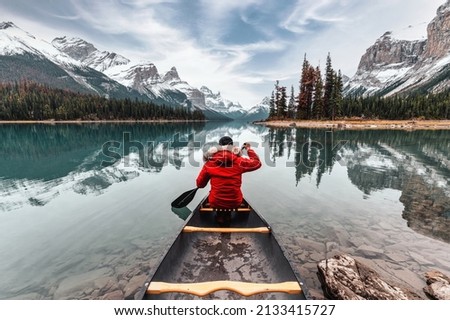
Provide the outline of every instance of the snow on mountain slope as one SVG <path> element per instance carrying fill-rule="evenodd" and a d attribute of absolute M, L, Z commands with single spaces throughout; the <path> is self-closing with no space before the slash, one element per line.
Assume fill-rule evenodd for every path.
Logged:
<path fill-rule="evenodd" d="M 425 27 L 424 23 L 414 26 L 410 26 L 396 32 L 387 32 L 370 47 L 362 57 L 355 76 L 344 85 L 345 94 L 369 96 L 375 94 L 379 94 L 383 96 L 388 96 L 400 93 L 419 92 L 439 92 L 450 87 L 450 39 L 448 35 L 450 31 L 450 0 L 438 8 L 435 18 Z"/>
<path fill-rule="evenodd" d="M 13 55 L 20 55 L 26 53 L 30 53 L 39 57 L 48 59 L 55 63 L 67 66 L 76 66 L 81 67 L 81 64 L 71 58 L 51 45 L 51 44 L 43 40 L 37 38 L 25 31 L 21 29 L 11 22 L 0 23 L 0 55 L 10 56 Z"/>
<path fill-rule="evenodd" d="M 5 76 L 1 77 L 3 81 L 15 81 L 26 79 L 45 84 L 52 87 L 72 90 L 78 92 L 87 93 L 116 98 L 139 98 L 143 100 L 148 100 L 148 98 L 139 94 L 135 91 L 128 89 L 119 83 L 111 79 L 104 74 L 86 65 L 63 52 L 48 42 L 37 38 L 29 33 L 19 28 L 11 22 L 0 23 L 0 71 Z"/>
<path fill-rule="evenodd" d="M 358 90 L 365 95 L 370 95 L 376 93 L 385 88 L 402 81 L 409 72 L 413 70 L 420 56 L 424 52 L 426 41 L 422 40 L 399 40 L 393 37 L 393 32 L 387 32 L 376 41 L 374 45 L 367 49 L 366 53 L 362 57 L 356 74 L 347 84 L 345 89 L 347 93 L 358 93 Z"/>
<path fill-rule="evenodd" d="M 269 97 L 265 97 L 261 102 L 250 109 L 247 113 L 242 119 L 242 120 L 249 121 L 255 121 L 264 120 L 268 118 L 270 109 L 270 99 Z"/>
<path fill-rule="evenodd" d="M 219 92 L 215 94 L 210 89 L 205 86 L 200 87 L 200 91 L 204 94 L 206 106 L 233 119 L 238 119 L 244 116 L 247 113 L 239 103 L 235 103 L 223 98 Z"/>
<path fill-rule="evenodd" d="M 59 37 L 61 38 L 56 38 L 52 41 L 52 45 L 60 51 L 65 53 L 69 56 L 85 65 L 90 67 L 98 71 L 102 72 L 114 66 L 127 64 L 131 61 L 120 55 L 106 51 L 101 52 L 93 45 L 79 38 L 75 38 Z"/>

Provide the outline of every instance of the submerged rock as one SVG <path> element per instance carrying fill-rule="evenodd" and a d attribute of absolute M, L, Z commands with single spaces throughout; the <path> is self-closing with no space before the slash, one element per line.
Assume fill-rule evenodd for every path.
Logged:
<path fill-rule="evenodd" d="M 425 293 L 433 299 L 440 300 L 450 300 L 450 278 L 442 273 L 438 271 L 432 270 L 434 271 L 426 272 L 425 276 L 427 280 L 427 286 L 423 289 Z"/>
<path fill-rule="evenodd" d="M 388 283 L 384 280 L 373 270 L 347 255 L 341 254 L 329 259 L 323 260 L 318 264 L 318 275 L 323 287 L 324 291 L 328 298 L 332 299 L 351 300 L 408 300 L 421 299 L 418 295 L 411 291 Z"/>

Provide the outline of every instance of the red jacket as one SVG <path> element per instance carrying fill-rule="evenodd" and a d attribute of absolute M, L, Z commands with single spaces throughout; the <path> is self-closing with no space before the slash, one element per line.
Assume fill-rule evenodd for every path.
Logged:
<path fill-rule="evenodd" d="M 243 196 L 241 191 L 242 177 L 242 173 L 253 171 L 261 167 L 261 163 L 258 156 L 252 149 L 248 149 L 248 158 L 236 155 L 228 150 L 221 150 L 215 153 L 204 165 L 196 180 L 197 187 L 204 188 L 211 179 L 211 190 L 209 196 L 209 202 L 212 208 L 236 208 L 240 206 L 243 200 Z"/>

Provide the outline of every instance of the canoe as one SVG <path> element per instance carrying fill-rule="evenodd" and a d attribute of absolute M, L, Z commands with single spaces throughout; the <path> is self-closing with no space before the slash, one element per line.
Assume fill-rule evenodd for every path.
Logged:
<path fill-rule="evenodd" d="M 300 277 L 294 270 L 285 255 L 274 234 L 272 229 L 261 215 L 245 200 L 241 207 L 222 214 L 229 215 L 232 219 L 219 224 L 216 217 L 217 211 L 209 207 L 205 197 L 187 219 L 175 240 L 152 273 L 136 297 L 138 299 L 162 300 L 189 299 L 256 299 L 260 300 L 273 299 L 306 299 L 307 294 Z"/>

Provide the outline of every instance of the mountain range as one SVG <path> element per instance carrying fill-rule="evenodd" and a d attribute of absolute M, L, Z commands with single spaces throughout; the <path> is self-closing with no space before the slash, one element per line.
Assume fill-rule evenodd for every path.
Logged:
<path fill-rule="evenodd" d="M 252 121 L 266 118 L 268 114 L 268 100 L 264 99 L 261 103 L 249 110 L 244 109 L 240 104 L 223 98 L 219 92 L 215 93 L 205 86 L 196 88 L 180 78 L 176 67 L 172 67 L 169 71 L 160 73 L 155 65 L 150 62 L 134 62 L 129 59 L 114 52 L 100 51 L 92 44 L 80 38 L 59 37 L 50 42 L 39 39 L 18 27 L 13 22 L 2 22 L 0 26 L 0 80 L 6 82 L 10 82 L 25 79 L 45 84 L 53 87 L 67 89 L 82 93 L 98 94 L 105 97 L 122 99 L 126 98 L 143 100 L 171 106 L 180 106 L 199 109 L 204 113 L 207 119 L 214 120 L 233 120 Z"/>
<path fill-rule="evenodd" d="M 386 32 L 371 46 L 367 50 L 361 59 L 356 74 L 344 85 L 344 94 L 349 95 L 356 95 L 369 96 L 373 95 L 390 96 L 397 94 L 425 93 L 437 93 L 449 88 L 450 84 L 450 28 L 450 0 L 437 9 L 436 17 L 427 25 L 427 37 L 422 37 L 414 30 L 423 26 L 409 26 L 404 30 Z"/>
<path fill-rule="evenodd" d="M 140 99 L 170 106 L 181 106 L 200 109 L 209 120 L 234 120 L 253 121 L 267 118 L 269 113 L 269 98 L 265 98 L 258 104 L 249 110 L 245 109 L 237 102 L 230 101 L 205 86 L 198 88 L 192 86 L 181 78 L 175 66 L 165 72 L 160 72 L 155 64 L 148 62 L 135 62 L 117 53 L 99 50 L 92 44 L 80 38 L 59 37 L 50 42 L 39 39 L 10 22 L 2 22 L 0 26 L 0 80 L 6 82 L 27 79 L 54 87 L 68 89 L 78 92 L 96 94 L 112 98 Z M 387 31 L 368 48 L 361 58 L 355 75 L 351 78 L 345 77 L 344 95 L 371 96 L 371 95 L 390 96 L 397 94 L 425 93 L 437 93 L 450 88 L 450 8 L 450 0 L 439 7 L 433 20 L 427 24 L 427 36 L 420 35 L 417 31 L 425 25 L 411 26 L 399 31 Z"/>

